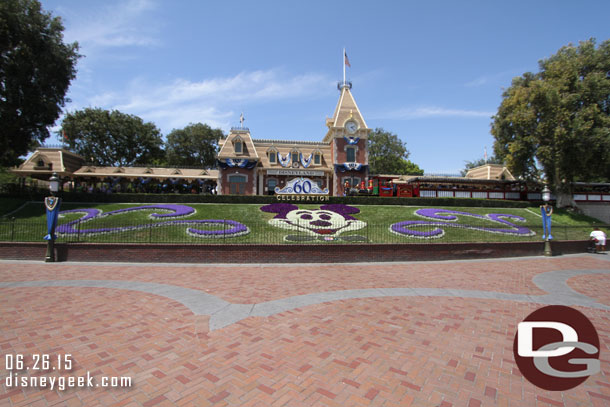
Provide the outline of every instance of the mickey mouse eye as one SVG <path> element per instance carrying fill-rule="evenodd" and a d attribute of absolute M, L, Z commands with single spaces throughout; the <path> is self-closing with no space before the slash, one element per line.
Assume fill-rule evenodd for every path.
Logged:
<path fill-rule="evenodd" d="M 302 219 L 307 220 L 311 220 L 312 218 L 313 217 L 309 214 L 304 214 L 299 217 Z"/>
<path fill-rule="evenodd" d="M 331 216 L 326 214 L 323 214 L 319 216 L 320 218 L 321 219 L 326 220 L 330 220 L 331 218 Z"/>

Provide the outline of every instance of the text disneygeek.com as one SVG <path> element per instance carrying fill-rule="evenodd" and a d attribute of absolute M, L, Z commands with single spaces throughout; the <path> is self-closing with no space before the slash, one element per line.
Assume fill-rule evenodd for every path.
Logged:
<path fill-rule="evenodd" d="M 50 388 L 50 390 L 56 389 L 60 391 L 71 388 L 81 388 L 88 387 L 93 388 L 97 387 L 102 388 L 118 388 L 131 387 L 132 381 L 131 377 L 103 376 L 98 380 L 90 375 L 88 371 L 85 376 L 23 376 L 16 373 L 10 372 L 8 376 L 5 378 L 4 383 L 7 388 L 35 388 Z"/>
<path fill-rule="evenodd" d="M 34 354 L 27 357 L 21 354 L 5 354 L 5 367 L 8 374 L 2 381 L 7 388 L 48 388 L 61 391 L 72 388 L 120 388 L 131 387 L 133 378 L 125 376 L 103 376 L 99 378 L 92 377 L 88 370 L 85 375 L 71 376 L 40 375 L 40 373 L 56 371 L 68 373 L 72 370 L 73 362 L 72 355 L 68 354 L 58 355 Z"/>

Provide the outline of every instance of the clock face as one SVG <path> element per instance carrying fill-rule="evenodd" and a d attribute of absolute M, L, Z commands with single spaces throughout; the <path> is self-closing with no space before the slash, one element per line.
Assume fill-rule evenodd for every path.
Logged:
<path fill-rule="evenodd" d="M 353 133 L 357 131 L 358 129 L 358 125 L 357 123 L 353 121 L 350 121 L 346 123 L 346 128 L 349 133 Z"/>

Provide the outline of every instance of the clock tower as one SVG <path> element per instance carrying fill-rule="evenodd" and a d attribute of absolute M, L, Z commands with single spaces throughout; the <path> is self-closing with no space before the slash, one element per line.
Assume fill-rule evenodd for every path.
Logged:
<path fill-rule="evenodd" d="M 332 191 L 335 196 L 340 196 L 347 193 L 348 188 L 359 187 L 363 182 L 368 185 L 368 158 L 367 141 L 370 131 L 351 93 L 352 83 L 344 80 L 337 85 L 340 92 L 340 97 L 332 118 L 327 118 L 326 123 L 328 130 L 323 141 L 330 144 L 331 156 L 334 166 Z"/>

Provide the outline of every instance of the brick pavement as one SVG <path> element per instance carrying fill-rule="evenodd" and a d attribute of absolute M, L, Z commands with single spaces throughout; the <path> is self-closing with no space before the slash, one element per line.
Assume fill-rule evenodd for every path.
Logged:
<path fill-rule="evenodd" d="M 5 367 L 5 354 L 72 354 L 76 365 L 70 375 L 131 376 L 135 385 L 126 389 L 86 389 L 57 391 L 0 387 L 0 406 L 208 406 L 568 406 L 610 406 L 610 312 L 599 307 L 576 307 L 590 318 L 600 334 L 602 370 L 575 389 L 563 392 L 549 392 L 534 387 L 520 375 L 511 352 L 516 325 L 540 304 L 481 298 L 447 297 L 392 297 L 347 299 L 309 305 L 265 317 L 252 317 L 210 332 L 208 315 L 199 315 L 180 302 L 161 295 L 117 288 L 57 287 L 0 287 L 0 366 Z M 610 271 L 610 263 L 604 256 L 584 255 L 558 258 L 537 258 L 460 262 L 337 265 L 187 266 L 71 264 L 0 262 L 0 281 L 117 280 L 163 284 L 199 290 L 231 303 L 256 303 L 327 291 L 379 288 L 414 287 L 471 290 L 538 296 L 547 293 L 532 282 L 540 273 L 567 270 Z M 609 305 L 610 274 L 586 274 L 568 278 L 567 286 L 603 304 Z"/>

